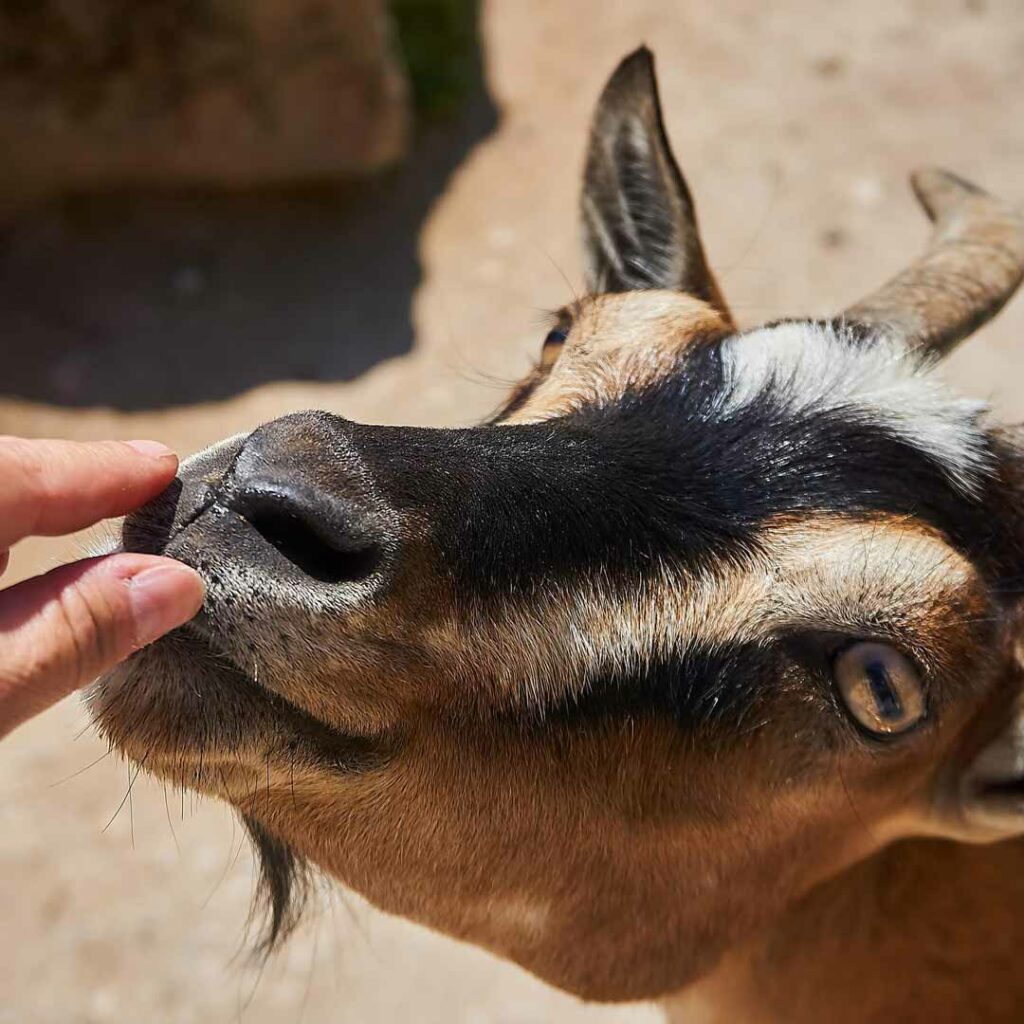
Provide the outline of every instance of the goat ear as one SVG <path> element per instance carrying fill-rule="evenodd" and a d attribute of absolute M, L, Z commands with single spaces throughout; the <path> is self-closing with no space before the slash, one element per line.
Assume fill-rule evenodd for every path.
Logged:
<path fill-rule="evenodd" d="M 593 293 L 651 289 L 670 289 L 686 292 L 711 304 L 729 320 L 727 308 L 709 269 L 701 243 L 692 198 L 669 145 L 662 118 L 652 54 L 645 46 L 627 57 L 614 72 L 599 99 L 591 127 L 581 203 L 588 289 Z"/>

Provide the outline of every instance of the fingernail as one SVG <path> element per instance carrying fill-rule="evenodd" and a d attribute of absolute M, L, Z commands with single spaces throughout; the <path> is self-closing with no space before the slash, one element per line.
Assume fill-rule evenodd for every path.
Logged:
<path fill-rule="evenodd" d="M 194 617 L 201 607 L 205 593 L 205 586 L 200 576 L 192 569 L 182 564 L 167 560 L 166 564 L 147 569 L 128 580 L 129 597 L 135 628 L 135 642 L 138 647 L 142 647 Z"/>
<path fill-rule="evenodd" d="M 159 459 L 171 458 L 176 459 L 176 454 L 168 447 L 158 442 L 150 440 L 131 440 L 123 442 L 127 446 L 148 457 Z"/>

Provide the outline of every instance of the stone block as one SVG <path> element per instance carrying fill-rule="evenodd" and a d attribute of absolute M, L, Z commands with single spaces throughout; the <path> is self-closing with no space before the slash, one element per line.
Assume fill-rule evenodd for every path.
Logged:
<path fill-rule="evenodd" d="M 410 115 L 406 77 L 396 49 L 386 0 L 0 0 L 0 197 L 7 201 L 45 194 L 119 186 L 189 186 L 240 187 L 365 175 L 401 158 L 408 140 Z"/>

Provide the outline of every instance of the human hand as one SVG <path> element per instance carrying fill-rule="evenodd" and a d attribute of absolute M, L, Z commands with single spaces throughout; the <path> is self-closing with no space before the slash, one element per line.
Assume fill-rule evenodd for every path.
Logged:
<path fill-rule="evenodd" d="M 117 664 L 133 652 L 194 617 L 202 604 L 205 586 L 193 570 L 171 559 L 148 555 L 123 553 L 74 562 L 0 592 L 0 736 Z M 6 569 L 10 546 L 30 535 L 56 536 L 82 529 L 106 518 L 126 514 L 162 492 L 174 478 L 178 463 L 173 452 L 154 442 L 116 442 L 82 443 L 0 437 L 0 575 Z"/>

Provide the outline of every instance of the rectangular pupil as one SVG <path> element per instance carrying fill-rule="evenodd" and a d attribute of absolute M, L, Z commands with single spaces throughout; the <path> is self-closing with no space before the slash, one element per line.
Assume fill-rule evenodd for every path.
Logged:
<path fill-rule="evenodd" d="M 902 716 L 903 710 L 898 694 L 890 681 L 884 665 L 879 661 L 869 663 L 866 667 L 870 688 L 875 699 L 880 716 L 887 720 L 896 720 Z"/>

